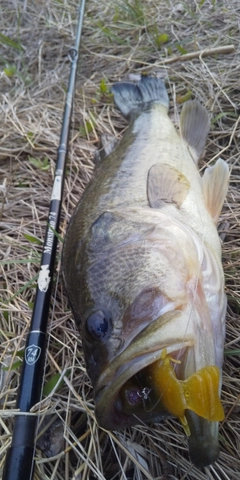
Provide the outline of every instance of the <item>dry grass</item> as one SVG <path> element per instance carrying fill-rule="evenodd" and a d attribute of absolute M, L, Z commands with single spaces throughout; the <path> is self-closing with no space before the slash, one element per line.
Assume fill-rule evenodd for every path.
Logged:
<path fill-rule="evenodd" d="M 60 254 L 57 263 L 49 327 L 48 351 L 46 360 L 45 383 L 58 372 L 64 377 L 60 388 L 43 399 L 39 406 L 40 422 L 50 419 L 54 412 L 65 440 L 55 457 L 55 441 L 45 439 L 44 452 L 37 448 L 35 479 L 122 479 L 233 480 L 239 478 L 240 463 L 239 391 L 240 313 L 240 243 L 239 142 L 240 130 L 238 113 L 240 65 L 239 47 L 240 9 L 238 0 L 206 1 L 186 0 L 179 4 L 177 0 L 161 1 L 122 0 L 103 2 L 88 0 L 82 41 L 81 62 L 78 77 L 66 178 L 61 230 L 62 236 L 73 209 L 93 171 L 93 156 L 102 133 L 120 134 L 126 125 L 112 104 L 111 98 L 100 89 L 100 80 L 105 79 L 106 85 L 140 72 L 159 74 L 167 78 L 171 100 L 171 114 L 175 119 L 180 109 L 179 101 L 190 89 L 192 94 L 207 106 L 213 121 L 207 145 L 204 165 L 220 156 L 227 160 L 231 168 L 230 188 L 221 217 L 221 227 L 225 232 L 223 247 L 223 259 L 228 299 L 226 350 L 237 351 L 226 355 L 223 372 L 223 391 L 222 396 L 226 417 L 220 428 L 221 453 L 218 463 L 200 472 L 189 463 L 186 439 L 177 420 L 168 420 L 158 425 L 137 427 L 116 433 L 105 432 L 99 429 L 95 420 L 91 386 L 85 371 L 81 342 L 68 306 L 61 279 Z M 43 239 L 51 191 L 65 95 L 69 72 L 68 49 L 74 43 L 76 4 L 65 0 L 1 0 L 0 13 L 0 32 L 21 45 L 21 50 L 0 40 L 0 87 L 1 91 L 0 124 L 1 266 L 1 304 L 0 357 L 2 365 L 11 367 L 1 370 L 0 417 L 0 469 L 10 440 L 10 435 L 19 379 L 19 352 L 23 347 L 30 320 L 41 246 L 30 241 L 26 234 Z M 176 54 L 229 45 L 235 45 L 235 52 L 228 55 L 202 57 L 187 61 L 163 65 L 161 61 Z M 163 33 L 169 33 L 169 42 L 159 49 L 159 36 Z M 31 157 L 41 163 L 47 158 L 47 170 L 35 166 L 30 162 Z M 6 69 L 7 63 L 16 70 L 11 77 Z"/>

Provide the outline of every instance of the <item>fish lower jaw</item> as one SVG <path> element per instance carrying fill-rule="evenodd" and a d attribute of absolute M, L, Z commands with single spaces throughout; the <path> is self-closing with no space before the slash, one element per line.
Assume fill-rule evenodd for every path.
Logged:
<path fill-rule="evenodd" d="M 210 422 L 200 417 L 193 412 L 187 409 L 186 414 L 186 418 L 189 426 L 191 430 L 191 435 L 188 439 L 189 453 L 191 459 L 194 465 L 199 468 L 203 468 L 208 466 L 214 463 L 218 459 L 219 453 L 219 447 L 218 430 L 219 422 Z"/>

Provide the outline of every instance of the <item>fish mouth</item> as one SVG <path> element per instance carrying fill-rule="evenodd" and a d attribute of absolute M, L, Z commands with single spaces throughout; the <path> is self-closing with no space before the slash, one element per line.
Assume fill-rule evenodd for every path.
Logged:
<path fill-rule="evenodd" d="M 102 373 L 95 387 L 95 411 L 98 424 L 103 428 L 109 430 L 115 430 L 141 423 L 148 423 L 151 421 L 158 421 L 162 418 L 169 414 L 151 387 L 146 370 L 148 366 L 161 359 L 163 349 L 169 353 L 183 351 L 194 344 L 194 336 L 192 332 L 186 333 L 185 329 L 181 326 L 183 322 L 180 321 L 182 312 L 177 310 L 173 310 L 164 314 L 141 331 L 121 354 L 112 361 Z M 176 330 L 179 334 L 176 338 Z"/>
<path fill-rule="evenodd" d="M 194 337 L 193 332 L 181 334 L 181 318 L 182 312 L 177 310 L 166 313 L 138 334 L 126 349 L 108 365 L 98 380 L 95 391 L 95 413 L 99 426 L 107 430 L 116 430 L 135 425 L 161 421 L 166 416 L 173 415 L 179 418 L 188 437 L 190 457 L 195 466 L 202 468 L 215 462 L 219 454 L 218 431 L 218 421 L 225 417 L 219 397 L 220 373 L 218 367 L 208 365 L 184 379 L 184 364 L 189 348 L 194 347 Z M 182 376 L 183 380 L 178 379 L 171 364 L 177 364 L 176 372 Z M 158 381 L 158 373 L 161 369 L 160 387 L 156 385 Z M 164 392 L 168 390 L 172 381 L 172 389 L 169 394 Z M 159 369 L 155 378 L 156 364 Z M 177 330 L 180 337 L 173 336 Z M 187 397 L 189 403 L 184 403 Z"/>

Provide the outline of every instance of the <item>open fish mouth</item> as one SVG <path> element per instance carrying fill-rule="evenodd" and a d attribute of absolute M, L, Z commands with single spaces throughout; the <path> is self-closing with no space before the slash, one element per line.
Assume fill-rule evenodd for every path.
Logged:
<path fill-rule="evenodd" d="M 99 425 L 106 429 L 117 429 L 141 423 L 160 419 L 168 414 L 164 405 L 162 405 L 160 397 L 154 390 L 151 385 L 151 380 L 147 371 L 148 367 L 161 359 L 164 350 L 169 354 L 186 349 L 194 344 L 194 338 L 192 333 L 186 334 L 180 330 L 178 339 L 176 337 L 175 328 L 169 329 L 169 323 L 179 323 L 181 312 L 176 310 L 166 313 L 147 326 L 144 330 L 140 332 L 126 349 L 108 365 L 100 377 L 96 385 L 95 390 L 96 417 Z M 161 338 L 165 338 L 165 340 L 159 341 L 159 329 L 161 332 Z M 169 333 L 166 336 L 165 331 Z"/>
<path fill-rule="evenodd" d="M 95 411 L 97 420 L 100 426 L 106 429 L 113 430 L 141 423 L 148 423 L 151 421 L 159 420 L 168 414 L 160 399 L 152 387 L 150 378 L 147 372 L 148 367 L 161 359 L 163 350 L 159 350 L 143 353 L 137 357 L 131 358 L 122 365 L 117 368 L 111 380 L 108 376 L 108 372 L 105 371 L 98 381 L 96 388 L 95 402 L 96 406 Z M 114 363 L 110 365 L 114 367 Z M 105 376 L 106 384 L 104 381 Z"/>
<path fill-rule="evenodd" d="M 182 376 L 184 368 L 184 362 L 189 348 L 193 347 L 195 338 L 190 334 L 173 341 L 170 335 L 159 347 L 159 339 L 157 333 L 160 321 L 163 329 L 163 316 L 166 323 L 179 320 L 182 312 L 174 311 L 165 314 L 143 330 L 119 357 L 115 358 L 104 371 L 97 382 L 95 399 L 96 407 L 95 411 L 97 420 L 100 426 L 106 429 L 112 430 L 143 423 L 158 422 L 170 414 L 178 417 L 189 440 L 189 448 L 190 456 L 196 466 L 203 467 L 209 465 L 217 459 L 219 451 L 218 440 L 218 421 L 224 419 L 224 413 L 219 397 L 220 371 L 215 365 L 207 366 L 194 373 L 187 379 L 178 380 L 178 372 Z"/>

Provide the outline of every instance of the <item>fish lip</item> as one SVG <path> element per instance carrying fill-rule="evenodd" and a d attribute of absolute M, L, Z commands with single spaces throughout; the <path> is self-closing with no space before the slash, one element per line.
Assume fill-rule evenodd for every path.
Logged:
<path fill-rule="evenodd" d="M 96 389 L 95 401 L 98 402 L 100 399 L 104 391 L 111 386 L 112 391 L 115 392 L 116 389 L 120 389 L 128 379 L 132 377 L 141 370 L 145 367 L 156 361 L 161 358 L 162 348 L 161 350 L 152 352 L 148 354 L 142 355 L 137 359 L 133 359 L 121 366 L 116 371 L 113 379 L 104 384 L 103 378 L 104 373 L 100 378 L 97 384 Z M 124 376 L 125 372 L 128 372 L 127 377 Z"/>
<path fill-rule="evenodd" d="M 118 416 L 116 409 L 116 405 L 119 400 L 118 395 L 124 384 L 141 370 L 161 358 L 164 348 L 169 353 L 180 350 L 194 344 L 194 339 L 192 335 L 187 335 L 177 338 L 175 336 L 175 341 L 171 338 L 161 343 L 156 333 L 163 324 L 176 319 L 181 315 L 181 311 L 174 310 L 165 314 L 154 322 L 154 325 L 149 325 L 136 336 L 124 351 L 109 364 L 102 373 L 95 387 L 95 410 L 97 421 L 101 427 L 109 430 L 122 428 L 128 426 L 139 423 L 133 414 L 122 414 Z M 146 335 L 149 336 L 146 343 Z"/>
<path fill-rule="evenodd" d="M 193 412 L 189 410 L 185 410 L 185 414 L 190 428 L 191 434 L 189 438 L 188 436 L 189 452 L 190 459 L 197 468 L 203 468 L 208 466 L 214 463 L 218 459 L 220 447 L 219 448 L 218 432 L 218 428 L 219 422 L 211 422 L 197 415 Z"/>

